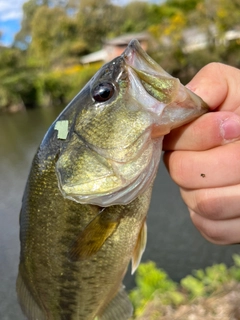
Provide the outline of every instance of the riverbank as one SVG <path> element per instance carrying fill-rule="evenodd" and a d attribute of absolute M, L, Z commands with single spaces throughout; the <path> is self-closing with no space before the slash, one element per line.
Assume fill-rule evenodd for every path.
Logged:
<path fill-rule="evenodd" d="M 233 282 L 223 286 L 210 297 L 206 298 L 201 297 L 197 299 L 191 303 L 182 305 L 176 309 L 172 306 L 166 306 L 162 305 L 160 299 L 156 298 L 150 302 L 146 305 L 144 313 L 140 316 L 134 319 L 141 320 L 155 320 L 159 319 L 164 320 L 240 320 L 240 284 Z"/>
<path fill-rule="evenodd" d="M 137 287 L 130 292 L 130 297 L 135 309 L 135 314 L 133 319 L 140 320 L 206 320 L 240 320 L 240 255 L 233 255 L 234 265 L 228 269 L 224 263 L 216 264 L 206 268 L 193 271 L 192 274 L 185 277 L 178 283 L 171 280 L 165 271 L 157 268 L 153 261 L 140 265 L 136 277 Z"/>

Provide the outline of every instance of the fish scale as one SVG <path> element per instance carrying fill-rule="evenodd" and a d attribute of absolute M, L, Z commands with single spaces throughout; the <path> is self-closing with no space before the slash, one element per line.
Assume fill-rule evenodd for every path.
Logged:
<path fill-rule="evenodd" d="M 130 260 L 132 260 L 132 273 L 137 269 L 146 245 L 146 219 L 151 197 L 152 187 L 157 171 L 160 158 L 163 136 L 172 129 L 193 120 L 206 112 L 208 108 L 205 103 L 168 74 L 142 50 L 137 41 L 132 41 L 122 55 L 101 68 L 97 73 L 64 110 L 50 127 L 35 155 L 25 189 L 20 216 L 20 236 L 21 248 L 17 288 L 18 298 L 24 314 L 30 320 L 126 320 L 131 317 L 133 309 L 122 284 Z"/>
<path fill-rule="evenodd" d="M 72 262 L 67 258 L 70 246 L 75 238 L 101 209 L 96 206 L 84 205 L 62 198 L 59 190 L 55 170 L 56 159 L 45 160 L 42 175 L 41 189 L 35 182 L 36 171 L 41 171 L 37 158 L 33 164 L 32 172 L 25 192 L 30 192 L 34 195 L 28 203 L 24 217 L 30 217 L 27 226 L 21 223 L 22 231 L 25 235 L 23 242 L 24 246 L 28 247 L 32 254 L 30 263 L 27 263 L 21 273 L 34 284 L 30 292 L 34 295 L 32 303 L 34 309 L 34 300 L 43 310 L 43 319 L 56 320 L 85 320 L 92 319 L 95 315 L 95 308 L 96 300 L 100 300 L 119 273 L 124 274 L 128 261 L 119 269 L 123 259 L 123 253 L 127 253 L 125 248 L 133 246 L 126 237 L 123 244 L 118 240 L 120 256 L 107 248 L 113 246 L 114 239 L 109 240 L 98 254 L 89 261 Z M 113 236 L 117 239 L 122 232 L 134 233 L 133 225 L 141 224 L 149 204 L 148 192 L 127 206 L 119 206 L 118 211 L 124 215 L 125 222 Z M 50 200 L 39 208 L 39 204 L 47 195 L 49 199 L 55 198 L 54 209 Z M 114 272 L 108 274 L 108 285 L 103 271 L 112 269 L 115 264 Z M 45 255 L 39 255 L 39 247 L 44 250 Z M 51 309 L 51 315 L 47 316 L 45 308 Z M 38 264 L 38 270 L 33 271 L 35 264 Z M 96 265 L 90 272 L 89 265 Z M 43 228 L 48 220 L 49 228 Z M 36 186 L 36 190 L 32 189 L 32 185 Z M 120 279 L 117 287 L 114 291 L 120 286 Z M 30 313 L 28 318 L 33 319 Z M 26 230 L 31 230 L 30 235 Z M 51 187 L 47 181 L 51 181 Z M 31 250 L 31 246 L 36 250 Z M 46 303 L 50 304 L 46 307 Z"/>

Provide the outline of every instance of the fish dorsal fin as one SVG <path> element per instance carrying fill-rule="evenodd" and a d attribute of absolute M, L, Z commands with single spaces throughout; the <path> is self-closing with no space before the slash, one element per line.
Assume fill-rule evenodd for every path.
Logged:
<path fill-rule="evenodd" d="M 147 239 L 147 226 L 146 221 L 145 219 L 141 227 L 133 254 L 132 259 L 132 267 L 131 274 L 134 274 L 140 263 L 142 255 L 144 252 L 146 247 Z"/>
<path fill-rule="evenodd" d="M 133 313 L 133 308 L 131 303 L 123 287 L 118 291 L 118 292 L 116 296 L 108 303 L 102 314 L 101 314 L 96 318 L 99 320 L 129 320 Z"/>
<path fill-rule="evenodd" d="M 79 235 L 77 239 L 72 246 L 70 250 L 70 256 L 69 254 L 70 259 L 75 261 L 80 260 L 86 259 L 97 253 L 101 248 L 105 242 L 114 232 L 117 228 L 119 224 L 120 220 L 113 220 L 109 219 L 109 216 L 104 216 L 104 208 L 86 227 Z"/>

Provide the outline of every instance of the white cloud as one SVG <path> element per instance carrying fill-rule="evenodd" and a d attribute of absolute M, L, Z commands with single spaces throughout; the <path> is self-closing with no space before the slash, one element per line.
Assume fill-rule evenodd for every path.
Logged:
<path fill-rule="evenodd" d="M 0 0 L 0 21 L 2 22 L 15 19 L 21 19 L 22 17 L 22 6 L 25 1 L 26 3 L 26 0 L 7 0 L 9 1 L 4 0 Z"/>

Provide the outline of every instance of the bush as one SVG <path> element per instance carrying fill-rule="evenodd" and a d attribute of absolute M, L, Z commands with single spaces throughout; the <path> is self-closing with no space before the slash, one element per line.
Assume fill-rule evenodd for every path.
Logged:
<path fill-rule="evenodd" d="M 65 105 L 73 99 L 74 97 L 91 78 L 101 66 L 101 64 L 97 63 L 92 65 L 86 66 L 76 65 L 68 68 L 49 71 L 40 71 L 32 68 L 25 68 L 15 73 L 6 72 L 6 70 L 1 71 L 0 74 L 2 80 L 0 84 L 0 109 L 6 109 L 14 105 L 23 105 L 27 108 L 52 106 Z"/>
<path fill-rule="evenodd" d="M 156 264 L 153 262 L 146 262 L 148 263 L 141 264 L 137 270 L 136 279 L 137 288 L 132 290 L 129 295 L 135 309 L 135 314 L 138 315 L 142 313 L 147 302 L 154 299 L 155 296 L 158 296 L 162 303 L 167 305 L 170 304 L 177 305 L 183 302 L 184 298 L 182 294 L 178 290 L 177 292 L 178 285 L 173 281 L 169 278 L 165 271 L 156 268 Z"/>
<path fill-rule="evenodd" d="M 13 105 L 23 105 L 28 108 L 29 107 L 33 107 L 37 105 L 37 89 L 35 81 L 35 75 L 29 70 L 25 70 L 20 72 L 15 73 L 9 73 L 4 75 L 0 75 L 2 80 L 0 86 L 0 109 L 5 109 Z"/>
<path fill-rule="evenodd" d="M 235 254 L 233 257 L 234 265 L 228 269 L 224 263 L 217 264 L 206 268 L 193 271 L 192 275 L 187 276 L 181 280 L 180 285 L 171 280 L 168 276 L 165 271 L 157 268 L 154 262 L 141 263 L 137 271 L 136 278 L 136 283 L 137 287 L 130 292 L 129 296 L 135 309 L 135 316 L 139 316 L 143 313 L 148 302 L 155 301 L 157 300 L 159 305 L 168 305 L 174 308 L 184 303 L 187 303 L 196 298 L 203 297 L 207 297 L 217 292 L 221 291 L 224 285 L 233 282 L 240 282 L 240 255 Z M 161 312 L 159 308 L 158 312 Z"/>
<path fill-rule="evenodd" d="M 42 106 L 59 105 L 64 105 L 71 101 L 74 97 L 83 87 L 85 85 L 101 66 L 100 64 L 92 64 L 94 65 L 84 66 L 76 65 L 68 68 L 56 70 L 49 72 L 44 72 L 40 74 L 37 80 L 38 96 L 38 105 Z"/>
<path fill-rule="evenodd" d="M 226 283 L 232 280 L 230 272 L 227 268 L 225 264 L 221 263 L 222 264 L 218 264 L 208 267 L 204 270 L 200 269 L 200 270 L 193 271 L 193 275 L 194 276 L 190 275 L 181 280 L 181 284 L 182 288 L 186 289 L 189 295 L 190 299 L 201 296 L 207 296 L 211 294 L 220 288 L 222 284 Z"/>

